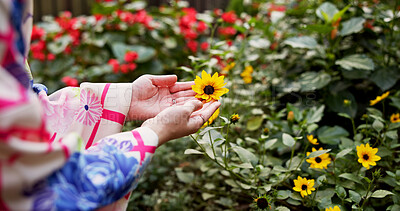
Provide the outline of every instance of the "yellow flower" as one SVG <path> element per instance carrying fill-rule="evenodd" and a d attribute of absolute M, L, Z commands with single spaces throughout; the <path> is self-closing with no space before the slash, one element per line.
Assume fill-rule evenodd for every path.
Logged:
<path fill-rule="evenodd" d="M 392 114 L 390 118 L 391 123 L 395 123 L 400 122 L 400 113 L 395 113 L 397 114 Z"/>
<path fill-rule="evenodd" d="M 370 106 L 372 106 L 381 101 L 387 97 L 388 97 L 388 96 L 390 92 L 388 91 L 386 92 L 380 96 L 377 96 L 376 99 L 372 100 L 370 100 Z"/>
<path fill-rule="evenodd" d="M 340 208 L 337 206 L 332 207 L 334 208 L 330 207 L 325 209 L 325 211 L 340 211 Z"/>
<path fill-rule="evenodd" d="M 317 143 L 318 140 L 317 139 L 312 136 L 314 135 L 307 135 L 307 138 L 310 143 L 314 145 L 319 145 L 318 141 Z"/>
<path fill-rule="evenodd" d="M 238 114 L 233 114 L 232 116 L 231 114 L 230 121 L 230 122 L 234 124 L 239 121 L 240 118 Z"/>
<path fill-rule="evenodd" d="M 246 66 L 245 69 L 240 75 L 245 83 L 247 84 L 252 82 L 252 74 L 254 70 L 252 66 L 250 65 L 248 66 Z"/>
<path fill-rule="evenodd" d="M 287 120 L 289 121 L 293 121 L 294 119 L 294 112 L 293 111 L 289 111 L 287 115 Z"/>
<path fill-rule="evenodd" d="M 369 165 L 374 166 L 376 165 L 376 161 L 378 161 L 382 158 L 381 157 L 376 155 L 377 151 L 378 153 L 378 148 L 374 148 L 370 147 L 368 143 L 366 145 L 362 144 L 361 145 L 356 147 L 357 151 L 357 154 L 359 158 L 358 161 L 360 163 L 367 169 L 369 169 Z"/>
<path fill-rule="evenodd" d="M 347 99 L 346 98 L 343 102 L 345 106 L 346 105 L 347 106 L 351 104 L 351 101 Z"/>
<path fill-rule="evenodd" d="M 203 128 L 212 124 L 213 122 L 218 116 L 220 112 L 220 111 L 219 107 L 212 115 L 207 122 L 204 123 L 202 127 Z"/>
<path fill-rule="evenodd" d="M 293 190 L 299 192 L 300 192 L 301 196 L 303 197 L 311 194 L 311 191 L 313 191 L 316 189 L 312 186 L 314 186 L 314 179 L 308 180 L 306 179 L 308 178 L 301 178 L 299 175 L 296 181 L 296 179 L 295 178 L 294 183 L 295 187 L 293 187 Z"/>
<path fill-rule="evenodd" d="M 307 159 L 306 161 L 311 164 L 310 167 L 311 168 L 327 169 L 327 167 L 331 162 L 331 158 L 330 158 L 328 153 L 323 153 L 325 154 L 319 155 L 319 156 Z M 315 148 L 312 148 L 312 152 L 313 152 L 317 151 Z M 307 152 L 307 156 L 311 155 L 310 154 L 310 152 Z M 318 151 L 323 149 L 322 146 Z"/>
<path fill-rule="evenodd" d="M 227 84 L 225 83 L 224 82 L 224 76 L 218 76 L 218 73 L 215 73 L 211 78 L 211 75 L 207 73 L 203 70 L 202 73 L 202 77 L 201 79 L 198 75 L 194 81 L 196 85 L 192 85 L 192 90 L 193 90 L 197 93 L 195 97 L 197 98 L 201 98 L 205 100 L 208 102 L 212 100 L 219 100 L 222 95 L 227 93 L 229 90 L 226 88 L 222 88 Z"/>
<path fill-rule="evenodd" d="M 234 62 L 232 62 L 228 64 L 223 68 L 223 71 L 227 72 L 234 68 L 234 67 L 236 63 Z"/>

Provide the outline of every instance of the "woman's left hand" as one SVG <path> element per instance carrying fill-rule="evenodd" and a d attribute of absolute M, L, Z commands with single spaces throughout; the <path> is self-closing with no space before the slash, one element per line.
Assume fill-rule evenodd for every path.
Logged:
<path fill-rule="evenodd" d="M 194 85 L 194 82 L 177 82 L 177 75 L 165 75 L 161 76 L 149 75 L 143 75 L 132 83 L 132 98 L 127 118 L 128 121 L 135 120 L 145 120 L 154 117 L 163 110 L 175 104 L 178 105 L 183 105 L 187 102 L 194 99 L 195 93 L 190 86 Z"/>

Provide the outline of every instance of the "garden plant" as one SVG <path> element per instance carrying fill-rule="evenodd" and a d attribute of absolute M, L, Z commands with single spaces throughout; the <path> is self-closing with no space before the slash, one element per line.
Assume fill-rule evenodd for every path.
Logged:
<path fill-rule="evenodd" d="M 71 17 L 71 12 L 63 12 L 57 17 L 46 17 L 34 27 L 29 63 L 36 80 L 47 85 L 50 92 L 64 86 L 77 86 L 79 82 L 130 82 L 142 74 L 177 74 L 181 81 L 195 80 L 193 89 L 202 101 L 221 100 L 222 106 L 196 134 L 168 143 L 159 149 L 131 197 L 129 210 L 363 210 L 400 210 L 400 144 L 398 140 L 400 124 L 400 3 L 396 1 L 329 1 L 231 1 L 228 8 L 202 12 L 197 11 L 184 1 L 175 1 L 160 7 L 147 7 L 146 1 L 96 1 L 89 16 Z M 125 126 L 127 130 L 141 124 L 136 122 Z"/>

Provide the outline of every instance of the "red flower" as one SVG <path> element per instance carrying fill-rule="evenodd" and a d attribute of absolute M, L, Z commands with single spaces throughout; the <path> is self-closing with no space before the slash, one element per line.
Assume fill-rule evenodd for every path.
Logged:
<path fill-rule="evenodd" d="M 182 32 L 183 36 L 187 39 L 196 39 L 198 35 L 196 32 L 190 29 L 183 29 Z"/>
<path fill-rule="evenodd" d="M 44 61 L 46 58 L 46 56 L 43 52 L 39 51 L 35 51 L 37 52 L 32 52 L 32 54 L 33 58 L 37 59 L 41 61 Z"/>
<path fill-rule="evenodd" d="M 367 20 L 366 22 L 365 20 L 364 27 L 372 30 L 375 28 L 373 26 L 374 20 Z"/>
<path fill-rule="evenodd" d="M 31 44 L 31 50 L 32 52 L 36 52 L 43 51 L 45 49 L 46 45 L 45 41 L 43 40 L 39 40 L 41 41 Z"/>
<path fill-rule="evenodd" d="M 35 25 L 34 25 L 32 29 L 32 33 L 31 38 L 32 42 L 34 40 L 38 40 L 42 39 L 45 33 L 45 31 L 41 28 L 40 28 Z"/>
<path fill-rule="evenodd" d="M 64 51 L 64 54 L 67 55 L 71 54 L 72 52 L 72 50 L 70 46 L 69 45 L 67 46 L 66 47 Z"/>
<path fill-rule="evenodd" d="M 126 53 L 124 57 L 125 62 L 130 63 L 134 61 L 138 58 L 138 53 L 134 51 L 130 51 L 126 52 Z"/>
<path fill-rule="evenodd" d="M 135 70 L 137 67 L 136 63 L 131 63 L 129 64 L 128 65 L 128 69 L 131 71 Z"/>
<path fill-rule="evenodd" d="M 235 35 L 236 33 L 236 29 L 232 28 L 234 27 L 229 26 L 227 27 L 220 27 L 218 31 L 219 31 L 220 34 L 224 36 L 228 36 Z"/>
<path fill-rule="evenodd" d="M 55 55 L 51 53 L 50 52 L 47 56 L 47 60 L 51 61 L 55 59 Z"/>
<path fill-rule="evenodd" d="M 112 66 L 113 70 L 114 73 L 118 73 L 119 71 L 119 65 L 120 67 L 119 62 L 117 59 L 110 59 L 108 62 L 109 65 Z"/>
<path fill-rule="evenodd" d="M 208 27 L 207 28 L 207 24 L 202 21 L 199 21 L 197 25 L 197 30 L 199 33 L 203 33 Z"/>
<path fill-rule="evenodd" d="M 228 23 L 235 23 L 235 22 L 237 18 L 236 13 L 235 15 L 234 11 L 231 11 L 223 13 L 221 17 L 222 17 L 223 21 L 227 22 Z"/>
<path fill-rule="evenodd" d="M 197 41 L 192 40 L 187 43 L 187 47 L 194 53 L 197 51 L 198 43 Z"/>
<path fill-rule="evenodd" d="M 206 51 L 209 47 L 209 43 L 207 42 L 203 42 L 200 44 L 200 48 L 204 51 Z"/>
<path fill-rule="evenodd" d="M 284 12 L 286 11 L 286 7 L 283 5 L 279 5 L 271 4 L 268 10 L 271 12 L 272 11 Z"/>
<path fill-rule="evenodd" d="M 128 64 L 124 64 L 120 65 L 121 72 L 124 73 L 124 74 L 129 72 L 129 68 Z"/>
<path fill-rule="evenodd" d="M 60 80 L 68 86 L 74 87 L 78 87 L 78 80 L 69 76 L 66 76 L 64 77 Z"/>
<path fill-rule="evenodd" d="M 216 17 L 217 16 L 221 16 L 223 12 L 222 11 L 221 9 L 214 9 L 214 11 L 213 11 Z"/>

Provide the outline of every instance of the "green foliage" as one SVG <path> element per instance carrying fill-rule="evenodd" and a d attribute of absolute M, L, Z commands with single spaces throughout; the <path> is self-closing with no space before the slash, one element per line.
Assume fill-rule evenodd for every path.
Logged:
<path fill-rule="evenodd" d="M 193 80 L 202 70 L 224 74 L 230 92 L 222 98 L 221 115 L 211 126 L 205 127 L 189 138 L 173 141 L 159 148 L 137 189 L 132 193 L 130 210 L 258 210 L 255 198 L 267 197 L 270 210 L 324 210 L 330 207 L 339 206 L 341 210 L 395 210 L 400 208 L 400 165 L 398 136 L 400 125 L 400 73 L 400 43 L 398 2 L 385 3 L 334 1 L 322 3 L 315 1 L 291 1 L 284 5 L 263 1 L 251 1 L 235 13 L 241 17 L 233 23 L 227 23 L 219 15 L 208 13 L 198 13 L 196 17 L 206 20 L 209 27 L 207 33 L 196 38 L 197 42 L 207 41 L 210 45 L 208 50 L 192 52 L 187 49 L 188 40 L 179 32 L 179 19 L 183 14 L 182 9 L 183 1 L 173 3 L 161 9 L 148 8 L 158 28 L 149 30 L 141 25 L 132 26 L 122 30 L 104 30 L 99 32 L 92 28 L 84 28 L 90 42 L 78 47 L 71 56 L 57 55 L 56 60 L 43 62 L 34 61 L 30 63 L 36 77 L 54 88 L 61 87 L 57 80 L 63 75 L 75 75 L 80 80 L 121 82 L 134 80 L 137 75 L 148 73 L 175 73 L 183 80 Z M 129 74 L 114 73 L 107 61 L 112 57 L 122 62 L 127 51 L 138 52 L 137 69 Z M 356 149 L 366 145 L 378 149 L 377 155 L 382 158 L 366 168 L 359 162 L 366 157 Z M 298 177 L 314 180 L 314 191 L 303 197 L 293 188 Z M 46 47 L 53 53 L 63 52 L 68 39 L 59 39 Z M 103 14 L 112 14 L 119 6 L 95 4 L 93 11 Z M 58 30 L 54 21 L 48 21 L 42 25 L 48 32 L 48 36 Z M 325 159 L 326 167 L 312 168 L 310 163 Z M 231 36 L 220 32 L 220 28 L 231 27 L 236 31 Z M 241 115 L 238 123 L 230 124 L 229 117 L 235 113 Z M 239 8 L 242 1 L 232 1 L 230 9 Z M 128 8 L 144 7 L 136 0 Z M 310 135 L 318 140 L 318 145 L 313 145 L 309 140 Z M 250 65 L 254 71 L 245 74 Z M 124 25 L 117 19 L 113 24 Z M 388 90 L 388 97 L 382 94 Z"/>

